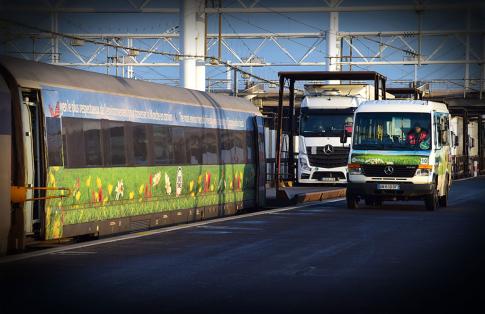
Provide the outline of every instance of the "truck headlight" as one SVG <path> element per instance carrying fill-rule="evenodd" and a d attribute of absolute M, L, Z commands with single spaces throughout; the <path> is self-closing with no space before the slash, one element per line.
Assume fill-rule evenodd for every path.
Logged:
<path fill-rule="evenodd" d="M 432 169 L 432 165 L 422 164 L 423 165 L 419 165 L 417 170 L 416 171 L 415 176 L 429 176 L 431 173 Z"/>
<path fill-rule="evenodd" d="M 307 158 L 303 157 L 300 157 L 299 160 L 300 164 L 300 168 L 305 171 L 311 171 L 311 169 L 308 163 L 308 162 Z"/>
<path fill-rule="evenodd" d="M 362 173 L 362 169 L 360 164 L 348 164 L 348 168 L 349 174 L 354 175 L 361 175 Z"/>

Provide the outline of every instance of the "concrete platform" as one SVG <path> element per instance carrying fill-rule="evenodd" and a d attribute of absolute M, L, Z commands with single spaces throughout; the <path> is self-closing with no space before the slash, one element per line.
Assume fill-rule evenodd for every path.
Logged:
<path fill-rule="evenodd" d="M 279 206 L 287 204 L 293 204 L 331 199 L 345 197 L 346 188 L 342 186 L 311 186 L 307 187 L 301 186 L 295 187 L 285 187 L 280 189 L 281 193 L 279 199 L 277 199 L 276 190 L 275 188 L 267 188 L 267 204 L 270 206 Z"/>

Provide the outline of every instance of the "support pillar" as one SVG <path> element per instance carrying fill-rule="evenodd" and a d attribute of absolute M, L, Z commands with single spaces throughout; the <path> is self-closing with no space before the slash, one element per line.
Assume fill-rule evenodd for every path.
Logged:
<path fill-rule="evenodd" d="M 55 35 L 51 35 L 51 63 L 54 64 L 59 62 L 59 41 L 57 36 Z M 59 32 L 58 31 L 58 13 L 56 12 L 52 12 L 51 15 L 51 31 L 55 33 Z"/>
<path fill-rule="evenodd" d="M 289 119 L 289 132 L 288 136 L 289 140 L 288 151 L 288 172 L 291 180 L 296 181 L 295 166 L 295 155 L 294 151 L 295 151 L 294 145 L 295 127 L 295 112 L 294 99 L 295 101 L 294 90 L 295 80 L 292 78 L 289 85 L 289 111 L 288 115 Z"/>
<path fill-rule="evenodd" d="M 466 61 L 465 65 L 464 82 L 464 96 L 465 98 L 469 90 L 470 86 L 470 63 L 469 65 L 470 57 L 470 41 L 471 19 L 471 12 L 469 8 L 467 11 L 467 15 L 466 20 L 467 30 L 465 46 L 465 57 Z"/>
<path fill-rule="evenodd" d="M 463 115 L 463 133 L 462 131 L 463 137 L 463 158 L 464 176 L 468 176 L 469 174 L 469 146 L 468 125 L 468 112 L 465 108 Z"/>
<path fill-rule="evenodd" d="M 130 48 L 129 51 L 130 56 L 129 57 L 130 63 L 133 63 L 135 59 L 135 58 L 132 54 L 131 48 L 133 47 L 133 40 L 132 38 L 128 38 L 127 41 L 127 46 Z M 127 68 L 127 78 L 131 78 L 130 79 L 134 78 L 134 70 L 132 65 L 128 65 Z"/>
<path fill-rule="evenodd" d="M 196 56 L 199 57 L 182 57 L 180 65 L 180 85 L 185 88 L 200 90 L 205 92 L 205 58 L 204 60 L 205 52 L 205 0 L 180 0 L 180 7 L 179 23 L 180 27 L 180 41 L 181 53 L 185 55 Z"/>
<path fill-rule="evenodd" d="M 277 194 L 278 198 L 278 192 L 280 189 L 280 184 L 281 162 L 282 140 L 283 134 L 282 130 L 283 120 L 283 101 L 284 91 L 285 77 L 280 75 L 279 82 L 279 96 L 277 118 L 276 141 L 275 171 L 274 182 L 275 187 Z"/>
<path fill-rule="evenodd" d="M 327 42 L 327 54 L 328 58 L 327 69 L 329 71 L 338 71 L 337 62 L 340 55 L 337 37 L 337 33 L 339 32 L 339 12 L 330 12 L 329 30 L 328 30 L 326 38 Z M 338 84 L 341 82 L 338 80 L 329 80 L 328 83 L 331 84 Z M 333 8 L 337 6 L 338 1 L 332 0 L 330 4 Z"/>
<path fill-rule="evenodd" d="M 483 167 L 483 146 L 482 148 L 483 142 L 483 138 L 482 140 L 483 132 L 483 127 L 482 123 L 483 123 L 482 117 L 482 113 L 480 111 L 477 116 L 478 116 L 477 122 L 478 124 L 478 174 L 481 174 Z"/>

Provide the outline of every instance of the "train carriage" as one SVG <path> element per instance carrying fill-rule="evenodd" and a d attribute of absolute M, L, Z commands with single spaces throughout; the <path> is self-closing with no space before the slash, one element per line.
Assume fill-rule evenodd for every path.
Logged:
<path fill-rule="evenodd" d="M 0 57 L 0 81 L 2 124 L 0 135 L 3 147 L 0 160 L 2 197 L 0 215 L 11 218 L 12 226 L 3 220 L 1 227 L 3 246 L 5 252 L 7 231 L 11 249 L 22 248 L 26 235 L 48 240 L 89 234 L 104 235 L 188 222 L 233 214 L 242 209 L 263 206 L 265 197 L 264 146 L 262 118 L 257 108 L 247 100 L 157 84 L 6 57 Z M 25 191 L 24 198 L 10 193 L 11 186 L 18 187 L 14 192 Z"/>

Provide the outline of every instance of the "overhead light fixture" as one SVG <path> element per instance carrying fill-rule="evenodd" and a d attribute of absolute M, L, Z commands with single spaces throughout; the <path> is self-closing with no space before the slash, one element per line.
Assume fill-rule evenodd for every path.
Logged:
<path fill-rule="evenodd" d="M 71 39 L 70 44 L 72 46 L 83 46 L 85 43 L 85 41 L 81 39 Z"/>

